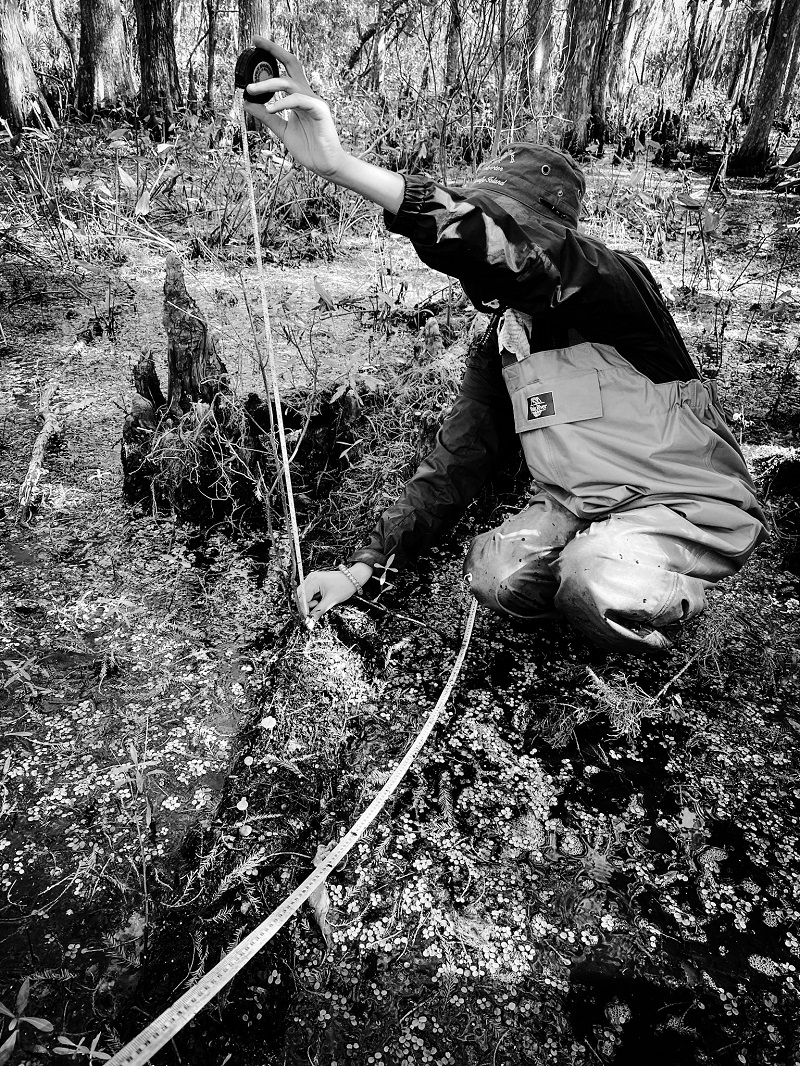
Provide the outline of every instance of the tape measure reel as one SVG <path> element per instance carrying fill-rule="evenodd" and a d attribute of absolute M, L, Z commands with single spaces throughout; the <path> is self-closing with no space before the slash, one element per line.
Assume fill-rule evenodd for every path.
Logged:
<path fill-rule="evenodd" d="M 277 60 L 266 50 L 256 47 L 251 47 L 242 52 L 238 57 L 235 68 L 235 87 L 244 89 L 244 99 L 250 102 L 265 103 L 273 97 L 273 92 L 255 96 L 250 95 L 247 91 L 247 86 L 252 83 L 269 80 L 279 76 L 279 70 Z"/>

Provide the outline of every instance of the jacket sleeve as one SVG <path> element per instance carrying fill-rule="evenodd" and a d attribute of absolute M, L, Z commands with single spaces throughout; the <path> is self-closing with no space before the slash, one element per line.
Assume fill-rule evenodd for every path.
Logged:
<path fill-rule="evenodd" d="M 518 450 L 510 399 L 503 381 L 495 328 L 490 328 L 481 340 L 473 346 L 456 401 L 437 435 L 434 447 L 407 484 L 400 498 L 384 511 L 371 535 L 369 543 L 352 554 L 348 561 L 385 565 L 392 555 L 392 566 L 398 568 L 429 547 L 459 519 L 493 472 Z"/>
<path fill-rule="evenodd" d="M 521 298 L 528 312 L 552 306 L 560 300 L 561 271 L 544 244 L 536 241 L 533 232 L 525 232 L 510 212 L 489 200 L 471 199 L 469 191 L 442 186 L 421 175 L 405 175 L 405 199 L 396 215 L 385 214 L 386 228 L 411 240 L 418 256 L 427 266 L 460 280 L 473 303 L 485 310 L 506 306 L 520 307 Z"/>

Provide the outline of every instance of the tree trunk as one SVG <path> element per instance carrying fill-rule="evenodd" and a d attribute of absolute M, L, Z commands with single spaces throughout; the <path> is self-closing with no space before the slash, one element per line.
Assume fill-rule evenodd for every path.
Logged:
<path fill-rule="evenodd" d="M 270 0 L 238 0 L 238 11 L 239 49 L 242 50 L 250 46 L 254 34 L 271 37 L 271 5 Z"/>
<path fill-rule="evenodd" d="M 133 88 L 131 75 L 126 54 L 123 17 L 120 0 L 80 0 L 81 37 L 76 87 L 76 101 L 78 109 L 88 115 L 105 106 L 115 106 L 132 94 Z"/>
<path fill-rule="evenodd" d="M 78 68 L 78 47 L 74 35 L 70 34 L 64 24 L 59 10 L 57 0 L 50 0 L 50 9 L 54 24 L 58 33 L 67 48 L 70 57 L 70 61 L 73 77 L 76 73 Z"/>
<path fill-rule="evenodd" d="M 494 132 L 491 151 L 493 156 L 498 153 L 502 133 L 505 105 L 507 65 L 507 0 L 500 0 L 499 54 L 498 88 L 497 107 Z"/>
<path fill-rule="evenodd" d="M 611 36 L 609 46 L 607 91 L 613 98 L 620 99 L 626 90 L 628 70 L 630 63 L 636 19 L 643 0 L 622 0 L 618 18 Z"/>
<path fill-rule="evenodd" d="M 589 91 L 591 116 L 591 129 L 590 136 L 598 140 L 598 157 L 602 156 L 604 151 L 606 128 L 606 106 L 609 77 L 613 58 L 613 45 L 618 33 L 618 28 L 622 13 L 622 0 L 605 0 L 601 17 L 600 28 L 603 35 L 598 44 L 593 65 Z"/>
<path fill-rule="evenodd" d="M 175 49 L 174 31 L 173 0 L 134 0 L 137 22 L 137 41 L 141 75 L 140 112 L 144 122 L 152 127 L 165 139 L 174 125 L 175 110 L 182 102 Z"/>
<path fill-rule="evenodd" d="M 698 8 L 699 0 L 688 0 L 687 10 L 688 20 L 687 51 L 684 75 L 683 98 L 686 103 L 691 100 L 698 76 L 700 67 L 700 61 L 697 38 L 698 34 L 697 28 Z"/>
<path fill-rule="evenodd" d="M 562 65 L 565 72 L 562 100 L 562 111 L 568 126 L 563 138 L 563 148 L 575 154 L 584 154 L 588 141 L 588 125 L 591 112 L 590 88 L 595 56 L 601 32 L 601 20 L 605 10 L 605 4 L 589 0 L 570 0 L 568 11 Z"/>
<path fill-rule="evenodd" d="M 451 96 L 459 87 L 461 80 L 461 16 L 459 6 L 459 0 L 449 0 L 449 15 L 446 33 L 446 56 L 444 84 L 446 93 Z"/>
<path fill-rule="evenodd" d="M 214 82 L 216 66 L 216 57 L 218 26 L 218 7 L 217 0 L 206 0 L 206 10 L 208 22 L 207 51 L 207 73 L 204 105 L 209 112 L 214 110 Z"/>
<path fill-rule="evenodd" d="M 18 130 L 26 123 L 35 107 L 34 101 L 39 97 L 39 88 L 28 50 L 22 35 L 22 19 L 17 0 L 0 0 L 0 117 L 6 120 L 12 129 Z"/>
<path fill-rule="evenodd" d="M 378 6 L 376 17 L 376 26 L 372 46 L 370 84 L 372 89 L 382 97 L 385 95 L 385 69 L 386 31 L 387 25 L 385 0 L 377 0 Z"/>
<path fill-rule="evenodd" d="M 764 31 L 768 15 L 771 9 L 770 0 L 750 0 L 749 9 L 740 38 L 739 53 L 729 91 L 729 99 L 742 106 L 747 99 L 764 42 Z"/>
<path fill-rule="evenodd" d="M 528 0 L 525 53 L 521 74 L 523 103 L 534 113 L 542 112 L 549 94 L 549 87 L 553 41 L 552 0 Z"/>
<path fill-rule="evenodd" d="M 800 0 L 776 0 L 774 32 L 753 106 L 750 121 L 741 145 L 731 162 L 730 171 L 734 173 L 763 174 L 767 169 L 769 158 L 769 138 L 772 125 L 780 99 L 786 67 L 800 29 Z"/>
<path fill-rule="evenodd" d="M 785 122 L 788 118 L 788 111 L 791 103 L 793 91 L 797 80 L 798 71 L 800 70 L 800 34 L 797 34 L 795 42 L 794 48 L 788 68 L 784 84 L 781 102 L 778 111 L 778 117 Z"/>

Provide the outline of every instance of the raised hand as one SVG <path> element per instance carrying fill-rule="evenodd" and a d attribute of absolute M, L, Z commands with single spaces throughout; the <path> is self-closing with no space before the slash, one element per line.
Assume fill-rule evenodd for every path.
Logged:
<path fill-rule="evenodd" d="M 248 85 L 249 94 L 254 95 L 285 91 L 286 97 L 279 99 L 273 98 L 265 104 L 244 102 L 245 110 L 262 123 L 281 140 L 294 160 L 324 178 L 352 190 L 394 214 L 399 210 L 404 197 L 405 183 L 403 176 L 348 154 L 342 147 L 327 104 L 312 91 L 298 58 L 266 37 L 256 36 L 253 43 L 272 54 L 285 68 L 287 75 Z M 287 118 L 282 117 L 281 112 L 289 113 Z"/>
<path fill-rule="evenodd" d="M 334 179 L 343 166 L 347 156 L 342 147 L 327 104 L 312 91 L 298 58 L 266 37 L 255 36 L 254 45 L 271 53 L 285 68 L 286 76 L 251 84 L 248 88 L 249 95 L 255 96 L 272 92 L 283 92 L 287 94 L 283 99 L 273 98 L 265 104 L 245 102 L 245 111 L 268 127 L 282 142 L 295 161 L 323 177 Z M 278 112 L 288 112 L 288 118 L 281 117 Z"/>

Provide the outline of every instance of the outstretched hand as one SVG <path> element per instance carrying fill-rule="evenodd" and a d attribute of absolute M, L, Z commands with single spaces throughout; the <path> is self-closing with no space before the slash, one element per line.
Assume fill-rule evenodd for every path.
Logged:
<path fill-rule="evenodd" d="M 253 83 L 247 87 L 251 96 L 280 92 L 287 93 L 282 99 L 274 97 L 264 104 L 244 101 L 245 111 L 261 122 L 280 139 L 295 161 L 323 177 L 332 178 L 341 168 L 346 154 L 342 147 L 327 104 L 312 91 L 298 58 L 266 37 L 256 36 L 253 44 L 271 53 L 285 68 L 286 76 Z M 280 112 L 288 112 L 288 118 L 281 117 Z"/>
<path fill-rule="evenodd" d="M 356 594 L 355 586 L 345 574 L 338 570 L 334 571 L 314 571 L 306 577 L 302 587 L 298 586 L 297 599 L 301 614 L 315 621 L 333 607 L 350 599 Z M 302 593 L 305 593 L 305 604 L 309 613 L 305 614 Z"/>

